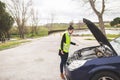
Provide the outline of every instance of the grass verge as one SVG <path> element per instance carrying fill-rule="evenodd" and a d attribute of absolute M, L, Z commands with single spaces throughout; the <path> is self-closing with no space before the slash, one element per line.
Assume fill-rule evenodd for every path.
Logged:
<path fill-rule="evenodd" d="M 3 50 L 15 47 L 23 43 L 30 42 L 30 40 L 18 40 L 14 41 L 11 41 L 3 43 L 0 43 L 0 51 Z"/>

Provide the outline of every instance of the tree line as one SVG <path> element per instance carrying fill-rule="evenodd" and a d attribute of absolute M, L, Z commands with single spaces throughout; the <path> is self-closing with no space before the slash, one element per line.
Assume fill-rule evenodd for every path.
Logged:
<path fill-rule="evenodd" d="M 30 33 L 33 35 L 38 35 L 38 24 L 40 20 L 39 19 L 38 12 L 34 10 L 33 5 L 32 7 L 33 3 L 32 0 L 24 1 L 26 0 L 9 0 L 10 3 L 4 3 L 0 1 L 0 39 L 3 43 L 7 38 L 9 41 L 10 37 L 10 33 L 9 32 L 14 23 L 16 23 L 17 28 L 19 37 L 23 39 L 25 38 L 25 34 L 28 32 L 27 29 L 27 25 L 26 25 L 28 20 L 31 19 L 30 23 L 31 25 L 30 24 L 31 28 L 30 26 L 31 30 Z M 102 0 L 98 3 L 101 3 L 101 9 L 99 10 L 96 5 L 97 5 L 98 1 L 97 3 L 98 0 L 82 0 L 83 2 L 88 3 L 91 7 L 91 8 L 97 16 L 98 18 L 100 30 L 106 35 L 105 30 L 105 28 L 103 20 L 103 15 L 105 11 L 105 6 L 106 8 L 105 1 L 107 0 Z M 117 27 L 120 23 L 120 18 L 117 18 L 113 20 L 110 24 L 112 26 L 117 25 Z M 53 26 L 52 24 L 54 20 L 54 15 L 51 15 L 52 19 L 51 17 L 51 27 Z M 79 26 L 82 25 L 80 22 Z M 82 1 L 80 0 L 75 0 L 78 1 Z M 5 0 L 6 2 L 8 1 L 6 0 Z M 7 11 L 6 9 L 7 7 Z"/>
<path fill-rule="evenodd" d="M 31 32 L 34 36 L 35 33 L 37 35 L 38 34 L 37 29 L 38 31 L 37 27 L 39 22 L 39 17 L 37 11 L 36 12 L 32 6 L 33 3 L 32 0 L 24 1 L 26 0 L 9 0 L 9 3 L 6 3 L 8 1 L 6 0 L 4 4 L 4 2 L 0 1 L 0 41 L 5 42 L 5 40 L 10 39 L 10 35 L 9 32 L 14 23 L 16 23 L 18 33 L 19 37 L 23 39 L 25 38 L 25 34 L 28 32 L 27 29 L 27 25 L 26 25 L 28 20 L 31 19 L 30 28 L 31 28 Z"/>

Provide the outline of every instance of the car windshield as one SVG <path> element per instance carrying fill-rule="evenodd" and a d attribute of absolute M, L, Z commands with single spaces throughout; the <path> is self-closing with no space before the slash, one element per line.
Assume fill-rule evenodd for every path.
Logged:
<path fill-rule="evenodd" d="M 117 38 L 110 42 L 113 47 L 119 56 L 120 54 L 120 37 L 118 38 Z"/>

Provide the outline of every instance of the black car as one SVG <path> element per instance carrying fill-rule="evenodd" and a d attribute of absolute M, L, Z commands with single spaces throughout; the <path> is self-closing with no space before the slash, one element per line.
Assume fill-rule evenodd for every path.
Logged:
<path fill-rule="evenodd" d="M 73 55 L 69 57 L 65 67 L 65 72 L 67 80 L 120 80 L 120 37 L 117 38 L 110 42 L 107 39 L 104 35 L 98 28 L 95 24 L 90 21 L 86 19 L 83 19 L 84 23 L 86 23 L 87 26 L 90 30 L 100 45 L 96 46 L 89 47 L 85 48 L 75 51 Z"/>

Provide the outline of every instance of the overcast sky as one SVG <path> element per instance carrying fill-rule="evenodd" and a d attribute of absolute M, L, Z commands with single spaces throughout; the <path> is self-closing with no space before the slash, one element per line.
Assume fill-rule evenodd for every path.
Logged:
<path fill-rule="evenodd" d="M 87 18 L 94 21 L 97 21 L 97 17 L 90 8 L 89 4 L 83 5 L 85 3 L 81 2 L 77 2 L 81 0 L 33 0 L 34 6 L 37 9 L 42 20 L 41 19 L 41 24 L 42 22 L 46 23 L 50 21 L 49 18 L 50 20 L 52 14 L 54 17 L 54 22 L 68 22 L 72 21 L 77 22 L 83 19 L 83 18 Z M 105 13 L 104 18 L 105 22 L 107 20 L 112 20 L 114 18 L 119 16 L 120 18 L 120 5 L 119 7 L 120 3 L 120 0 L 107 0 L 106 6 L 106 10 L 107 9 Z M 99 9 L 100 4 L 97 4 L 98 6 Z"/>
<path fill-rule="evenodd" d="M 33 6 L 38 12 L 40 19 L 40 23 L 47 23 L 51 21 L 51 15 L 53 15 L 54 19 L 53 23 L 54 22 L 58 22 L 61 23 L 59 22 L 64 23 L 72 21 L 77 22 L 78 22 L 84 18 L 85 18 L 89 19 L 93 21 L 97 21 L 97 17 L 93 12 L 89 5 L 90 4 L 82 5 L 85 3 L 81 2 L 83 0 L 33 0 Z M 110 21 L 111 20 L 114 18 L 119 16 L 120 18 L 120 0 L 107 0 L 106 7 L 107 10 L 104 15 L 104 19 L 105 21 L 108 20 Z M 100 10 L 100 4 L 97 4 L 97 5 Z M 102 0 L 97 0 L 100 1 Z M 100 3 L 99 1 L 98 3 Z"/>

